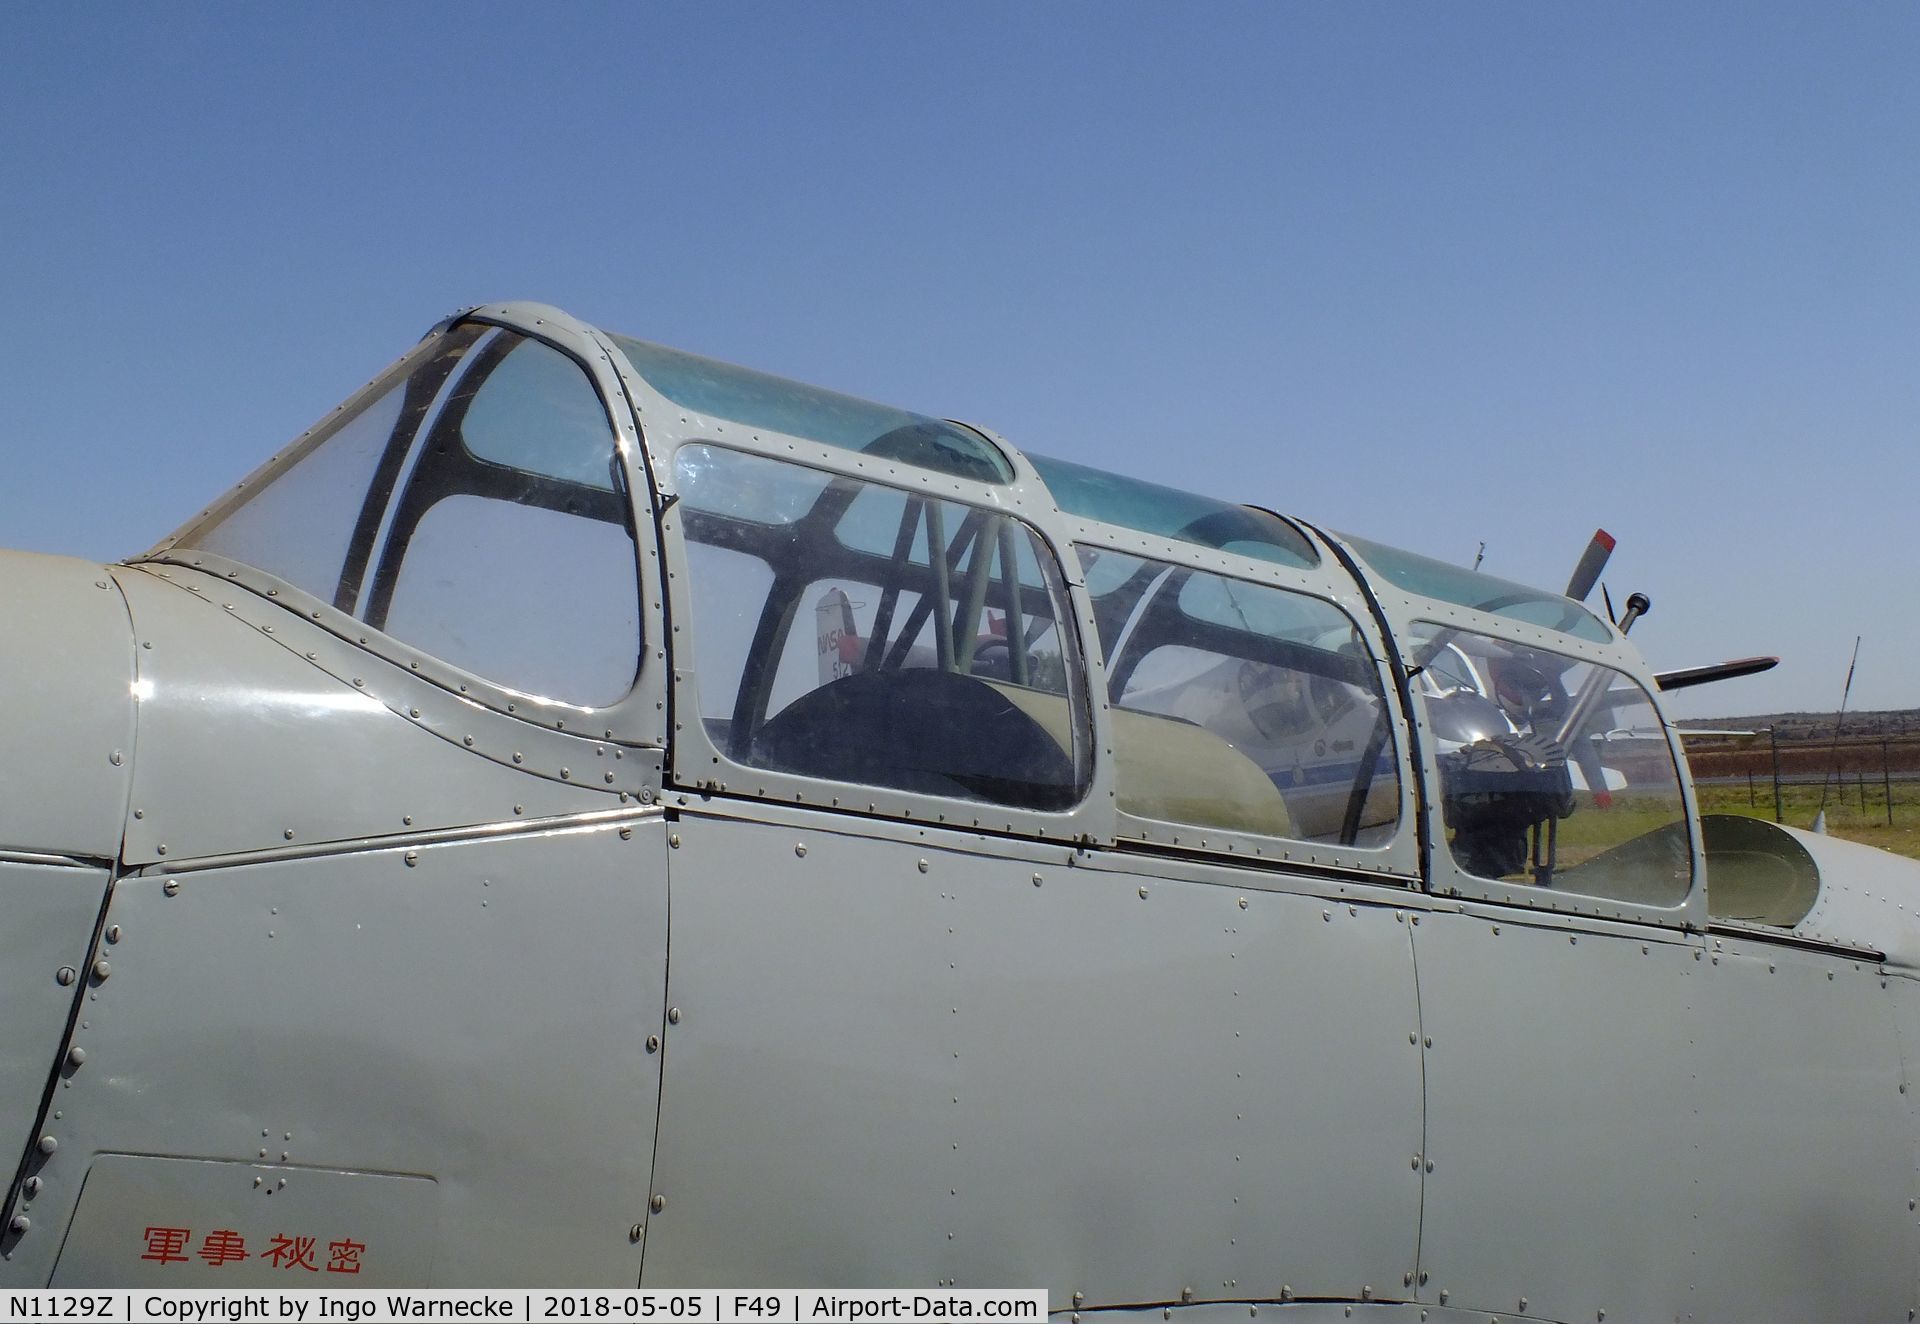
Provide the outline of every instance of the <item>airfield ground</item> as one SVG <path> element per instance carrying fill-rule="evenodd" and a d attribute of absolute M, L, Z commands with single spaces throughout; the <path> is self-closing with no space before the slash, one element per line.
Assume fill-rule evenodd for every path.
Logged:
<path fill-rule="evenodd" d="M 1836 746 L 1832 720 L 1795 722 L 1792 717 L 1731 719 L 1710 724 L 1762 730 L 1758 737 L 1690 738 L 1686 743 L 1701 811 L 1774 819 L 1774 751 L 1763 728 L 1776 726 L 1782 822 L 1794 827 L 1809 828 L 1823 804 L 1830 834 L 1920 859 L 1920 713 L 1850 715 L 1846 732 Z M 1855 732 L 1856 719 L 1865 728 Z"/>

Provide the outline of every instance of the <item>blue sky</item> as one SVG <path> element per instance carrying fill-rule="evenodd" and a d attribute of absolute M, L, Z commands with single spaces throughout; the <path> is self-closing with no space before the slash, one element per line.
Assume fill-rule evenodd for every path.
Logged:
<path fill-rule="evenodd" d="M 1854 707 L 1920 706 L 1915 495 L 1920 481 L 1920 5 L 1891 4 L 631 5 L 0 6 L 0 276 L 12 306 L 0 335 L 0 544 L 101 558 L 132 554 L 164 534 L 460 305 L 537 298 L 613 328 L 932 413 L 983 421 L 1028 448 L 1280 509 L 1457 561 L 1558 587 L 1597 524 L 1621 538 L 1607 583 L 1654 598 L 1636 637 L 1657 667 L 1770 651 L 1786 659 L 1774 674 L 1699 691 L 1682 714 L 1832 707 L 1855 634 L 1864 635 Z"/>

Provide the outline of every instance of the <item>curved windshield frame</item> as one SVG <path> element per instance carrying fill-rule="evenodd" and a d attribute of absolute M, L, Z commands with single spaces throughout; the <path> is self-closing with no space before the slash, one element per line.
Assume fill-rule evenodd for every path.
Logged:
<path fill-rule="evenodd" d="M 637 545 L 617 430 L 591 374 L 576 358 L 546 341 L 499 326 L 467 321 L 430 340 L 313 432 L 263 480 L 182 530 L 166 554 L 193 548 L 260 570 L 395 641 L 516 697 L 541 705 L 586 710 L 610 709 L 629 697 L 639 674 L 643 640 Z"/>
<path fill-rule="evenodd" d="M 1476 878 L 1541 890 L 1601 898 L 1648 907 L 1669 908 L 1684 903 L 1693 886 L 1691 827 L 1670 734 L 1650 694 L 1632 677 L 1611 667 L 1430 621 L 1417 621 L 1401 636 L 1437 784 L 1442 831 L 1452 861 Z"/>

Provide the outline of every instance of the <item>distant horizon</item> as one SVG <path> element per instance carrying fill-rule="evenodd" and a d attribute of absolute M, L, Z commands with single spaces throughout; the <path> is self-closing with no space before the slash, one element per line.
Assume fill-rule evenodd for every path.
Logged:
<path fill-rule="evenodd" d="M 1677 726 L 1711 726 L 1725 723 L 1750 722 L 1763 718 L 1803 720 L 1808 723 L 1833 722 L 1837 714 L 1832 710 L 1793 710 L 1795 711 L 1762 712 L 1716 717 L 1693 717 L 1674 719 Z M 1847 710 L 1844 715 L 1846 721 L 1880 721 L 1910 719 L 1920 726 L 1920 707 L 1899 709 Z"/>

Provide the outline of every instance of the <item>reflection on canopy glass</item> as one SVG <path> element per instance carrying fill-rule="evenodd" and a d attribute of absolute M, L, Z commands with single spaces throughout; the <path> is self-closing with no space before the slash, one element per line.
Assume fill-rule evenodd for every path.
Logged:
<path fill-rule="evenodd" d="M 1413 627 L 1418 637 L 1409 655 L 1440 778 L 1442 811 L 1450 850 L 1460 868 L 1478 876 L 1651 905 L 1670 906 L 1684 900 L 1691 884 L 1691 860 L 1680 784 L 1666 730 L 1649 696 L 1633 679 L 1613 669 L 1425 621 Z"/>
<path fill-rule="evenodd" d="M 1066 608 L 1062 582 L 1048 549 L 1028 527 L 1011 516 L 713 446 L 687 445 L 674 463 L 693 584 L 693 646 L 701 715 L 714 745 L 736 762 L 805 776 L 1040 809 L 1065 809 L 1080 799 L 1086 786 L 1085 715 L 1070 641 L 1060 627 Z"/>
<path fill-rule="evenodd" d="M 1399 818 L 1399 780 L 1390 720 L 1376 664 L 1352 620 L 1339 608 L 1319 598 L 1082 544 L 1078 549 L 1107 658 L 1119 807 L 1128 814 L 1161 822 L 1291 839 L 1375 847 L 1391 840 Z"/>

